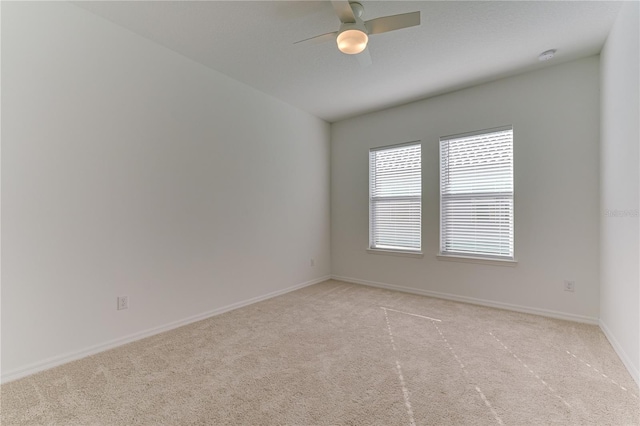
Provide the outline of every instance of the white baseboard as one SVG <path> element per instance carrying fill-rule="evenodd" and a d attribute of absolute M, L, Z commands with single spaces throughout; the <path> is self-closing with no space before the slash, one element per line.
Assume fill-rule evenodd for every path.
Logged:
<path fill-rule="evenodd" d="M 415 294 L 437 298 L 502 309 L 530 314 L 583 323 L 598 325 L 598 318 L 572 314 L 544 309 L 511 304 L 476 298 L 413 288 L 378 282 L 347 277 L 332 275 L 331 279 L 347 282 Z"/>
<path fill-rule="evenodd" d="M 236 309 L 268 299 L 318 283 L 328 280 L 331 276 L 327 275 L 319 278 L 295 285 L 260 296 L 235 303 L 157 327 L 132 334 L 106 342 L 91 346 L 82 350 L 71 352 L 39 361 L 23 367 L 5 372 L 0 376 L 0 382 L 5 383 L 76 360 L 123 345 L 138 340 L 173 329 Z"/>
<path fill-rule="evenodd" d="M 640 372 L 637 367 L 631 361 L 629 357 L 610 330 L 602 320 L 600 320 L 599 325 L 601 329 L 607 338 L 617 354 L 623 363 L 640 389 Z"/>

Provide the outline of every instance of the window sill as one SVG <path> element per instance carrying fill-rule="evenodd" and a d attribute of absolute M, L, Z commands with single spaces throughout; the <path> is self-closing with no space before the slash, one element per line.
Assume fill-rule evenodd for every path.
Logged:
<path fill-rule="evenodd" d="M 499 266 L 513 267 L 517 266 L 518 262 L 517 260 L 495 259 L 483 258 L 477 257 L 465 256 L 443 255 L 439 254 L 435 256 L 439 260 L 446 261 L 459 262 L 494 265 Z"/>
<path fill-rule="evenodd" d="M 371 254 L 396 256 L 403 257 L 419 258 L 423 258 L 424 254 L 421 252 L 401 251 L 397 250 L 375 249 L 367 248 L 366 251 Z"/>

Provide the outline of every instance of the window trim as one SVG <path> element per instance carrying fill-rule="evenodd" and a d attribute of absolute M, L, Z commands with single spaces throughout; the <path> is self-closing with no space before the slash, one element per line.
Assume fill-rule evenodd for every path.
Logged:
<path fill-rule="evenodd" d="M 387 255 L 404 257 L 419 258 L 423 258 L 425 254 L 421 251 L 397 250 L 383 249 L 369 248 L 369 246 L 366 250 L 369 254 Z"/>
<path fill-rule="evenodd" d="M 368 203 L 368 244 L 366 250 L 370 254 L 390 255 L 406 257 L 423 258 L 423 228 L 422 224 L 423 202 L 423 172 L 422 165 L 423 141 L 419 139 L 411 141 L 388 145 L 373 147 L 369 149 L 368 164 L 368 184 L 369 188 Z M 378 248 L 372 246 L 373 239 L 372 226 L 372 208 L 371 185 L 371 153 L 381 151 L 398 148 L 405 146 L 411 146 L 416 145 L 420 147 L 420 157 L 421 161 L 420 172 L 420 236 L 420 248 L 416 249 L 408 249 Z M 403 196 L 402 198 L 408 198 Z"/>
<path fill-rule="evenodd" d="M 439 253 L 435 256 L 439 261 L 460 262 L 478 264 L 484 264 L 500 266 L 513 267 L 517 266 L 519 260 L 513 259 L 478 257 L 470 256 L 454 255 L 450 254 L 444 255 Z"/>
<path fill-rule="evenodd" d="M 502 132 L 501 131 L 514 130 L 513 125 L 506 125 L 502 126 L 480 130 L 468 132 L 443 136 L 439 137 L 439 141 L 446 140 L 456 138 L 463 138 L 475 136 L 483 134 Z"/>
<path fill-rule="evenodd" d="M 438 143 L 439 181 L 439 243 L 438 252 L 436 256 L 438 260 L 488 264 L 504 266 L 516 266 L 518 262 L 516 258 L 515 235 L 516 232 L 515 221 L 515 154 L 514 135 L 515 133 L 513 124 L 474 131 L 444 136 L 440 137 Z M 500 132 L 509 130 L 512 132 L 511 145 L 512 190 L 511 191 L 512 213 L 511 219 L 513 228 L 513 248 L 511 256 L 507 256 L 487 255 L 479 253 L 468 253 L 442 252 L 443 237 L 442 190 L 442 140 L 460 139 L 480 135 Z"/>

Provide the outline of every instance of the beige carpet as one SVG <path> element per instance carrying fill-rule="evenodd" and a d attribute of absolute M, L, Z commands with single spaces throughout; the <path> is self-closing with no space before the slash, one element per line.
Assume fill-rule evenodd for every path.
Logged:
<path fill-rule="evenodd" d="M 591 326 L 331 281 L 326 282 L 177 329 L 1 386 L 1 424 L 96 425 L 428 425 L 635 425 L 640 424 L 638 388 L 597 326 Z"/>

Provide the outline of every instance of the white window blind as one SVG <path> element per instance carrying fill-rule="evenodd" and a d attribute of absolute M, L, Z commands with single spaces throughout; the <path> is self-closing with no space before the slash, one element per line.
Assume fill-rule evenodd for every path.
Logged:
<path fill-rule="evenodd" d="M 467 134 L 440 138 L 440 194 L 441 220 L 440 251 L 442 255 L 454 255 L 514 260 L 513 173 L 513 127 L 508 127 Z"/>
<path fill-rule="evenodd" d="M 421 144 L 418 142 L 370 150 L 369 158 L 370 164 L 370 248 L 375 249 L 415 251 L 420 251 L 421 247 Z"/>

